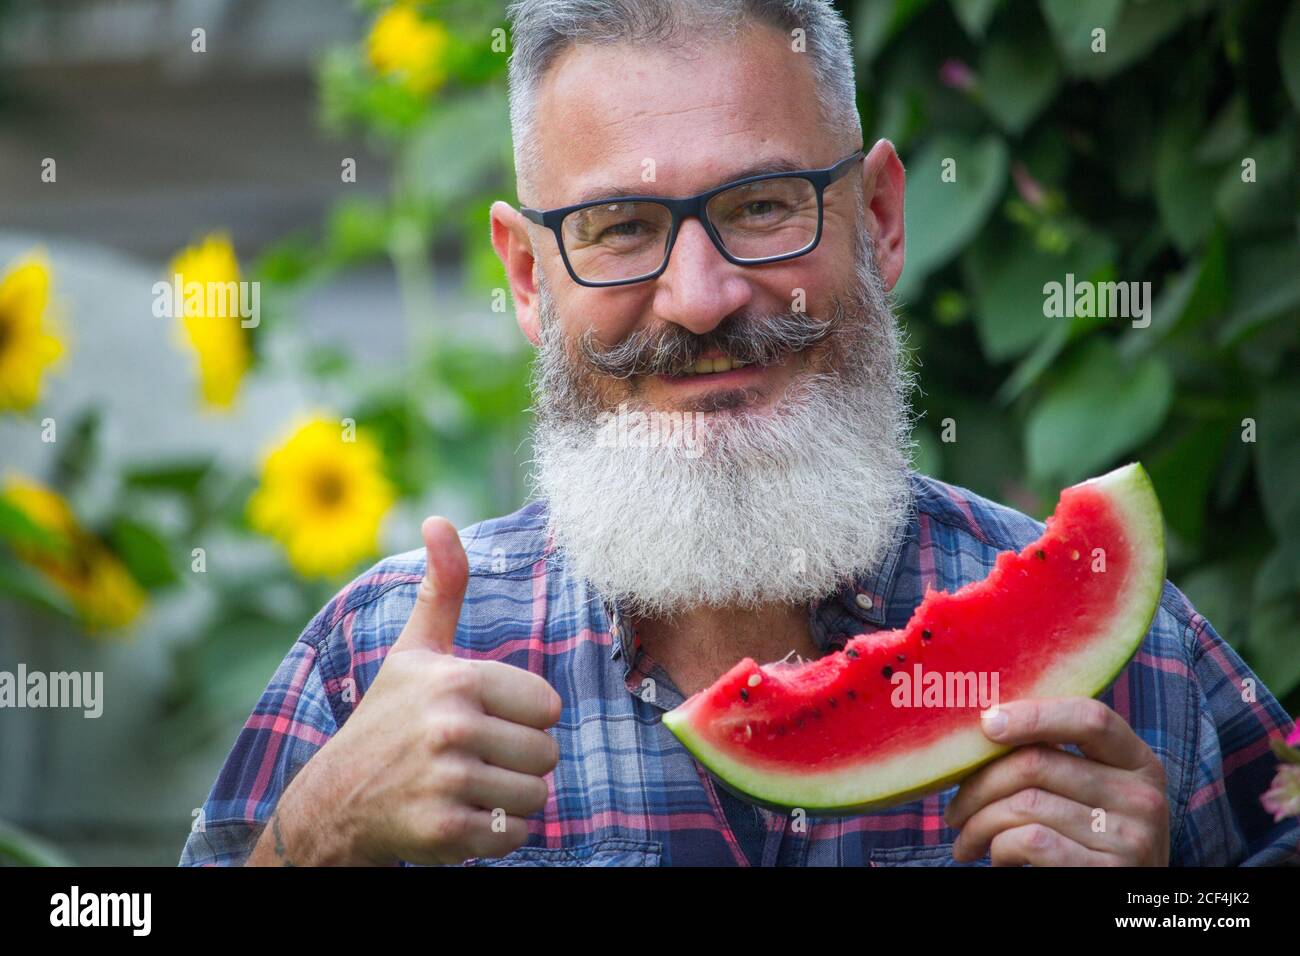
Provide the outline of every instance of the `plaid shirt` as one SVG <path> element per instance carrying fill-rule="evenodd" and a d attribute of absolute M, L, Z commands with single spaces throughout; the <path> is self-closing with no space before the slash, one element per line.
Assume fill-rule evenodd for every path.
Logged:
<path fill-rule="evenodd" d="M 745 804 L 720 787 L 661 724 L 662 713 L 682 702 L 680 691 L 588 583 L 571 575 L 547 536 L 545 504 L 536 501 L 512 515 L 483 522 L 461 532 L 470 563 L 470 581 L 455 638 L 457 655 L 505 662 L 541 674 L 563 698 L 563 713 L 555 727 L 561 761 L 549 777 L 551 796 L 544 810 L 530 818 L 528 843 L 505 858 L 467 860 L 468 865 L 954 865 L 950 849 L 958 833 L 941 819 L 955 788 L 885 811 L 844 818 L 797 818 Z M 1162 761 L 1167 777 L 1172 865 L 1300 863 L 1300 820 L 1273 823 L 1258 801 L 1278 766 L 1268 739 L 1288 735 L 1293 722 L 1256 678 L 1257 700 L 1243 704 L 1242 682 L 1255 676 L 1177 589 L 1166 583 L 1157 617 L 1138 653 L 1101 699 L 1123 716 Z M 204 805 L 205 830 L 191 834 L 182 852 L 181 865 L 240 864 L 245 860 L 287 783 L 347 718 L 368 688 L 412 609 L 425 561 L 422 549 L 386 559 L 344 588 L 309 624 L 289 651 L 242 729 Z M 834 650 L 853 634 L 903 626 L 928 587 L 951 590 L 988 575 L 1000 550 L 1021 549 L 1043 531 L 1043 524 L 956 487 L 915 474 L 912 517 L 881 566 L 852 585 L 809 607 L 812 637 L 823 651 Z M 644 693 L 646 678 L 654 680 L 654 695 Z"/>

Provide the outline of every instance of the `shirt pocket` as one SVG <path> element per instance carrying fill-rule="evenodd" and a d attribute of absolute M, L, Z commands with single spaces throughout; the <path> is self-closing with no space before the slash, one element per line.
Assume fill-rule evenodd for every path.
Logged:
<path fill-rule="evenodd" d="M 610 838 L 579 846 L 554 848 L 525 846 L 503 857 L 475 858 L 465 861 L 465 866 L 661 866 L 662 844 L 618 838 Z"/>
<path fill-rule="evenodd" d="M 953 843 L 928 846 L 908 846 L 888 848 L 875 848 L 871 850 L 869 859 L 871 866 L 989 866 L 991 861 L 987 855 L 979 860 L 966 863 L 958 863 L 952 857 Z"/>

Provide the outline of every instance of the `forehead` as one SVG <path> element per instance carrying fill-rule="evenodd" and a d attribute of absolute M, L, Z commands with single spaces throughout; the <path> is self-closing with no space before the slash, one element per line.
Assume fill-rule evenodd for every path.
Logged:
<path fill-rule="evenodd" d="M 833 139 L 818 116 L 813 70 L 807 54 L 793 51 L 790 38 L 775 28 L 755 27 L 728 39 L 699 38 L 686 52 L 646 46 L 576 44 L 561 52 L 539 87 L 536 113 L 541 165 L 535 180 L 537 202 L 545 208 L 569 204 L 608 187 L 664 195 L 682 195 L 701 191 L 771 160 L 791 159 L 802 169 L 834 163 Z"/>

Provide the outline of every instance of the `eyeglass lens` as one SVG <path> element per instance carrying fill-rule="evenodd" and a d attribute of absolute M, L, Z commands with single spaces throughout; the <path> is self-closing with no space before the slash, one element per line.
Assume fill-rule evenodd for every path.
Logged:
<path fill-rule="evenodd" d="M 738 259 L 758 261 L 798 252 L 809 246 L 816 237 L 819 214 L 817 191 L 809 180 L 799 177 L 778 177 L 733 187 L 709 199 L 705 213 L 728 253 Z M 561 227 L 566 254 L 575 273 L 586 282 L 617 281 L 654 274 L 665 261 L 672 220 L 671 210 L 659 203 L 644 201 L 622 201 L 587 207 L 566 215 Z"/>

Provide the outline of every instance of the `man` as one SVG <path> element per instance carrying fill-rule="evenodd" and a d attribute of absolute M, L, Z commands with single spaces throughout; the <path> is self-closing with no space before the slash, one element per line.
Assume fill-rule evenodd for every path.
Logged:
<path fill-rule="evenodd" d="M 328 603 L 293 646 L 236 743 L 205 805 L 205 831 L 189 837 L 182 863 L 328 864 L 789 865 L 935 864 L 1132 865 L 1276 863 L 1297 860 L 1297 821 L 1273 825 L 1258 803 L 1275 767 L 1267 739 L 1288 734 L 1292 722 L 1266 690 L 1242 694 L 1251 672 L 1171 585 L 1140 653 L 1101 700 L 1006 702 L 999 740 L 1021 746 L 951 790 L 876 815 L 802 820 L 751 806 L 721 789 L 661 725 L 661 715 L 743 658 L 825 655 L 856 633 L 902 625 L 928 587 L 952 589 L 988 574 L 998 550 L 1022 547 L 1042 530 L 1032 519 L 908 470 L 907 380 L 886 295 L 904 268 L 903 168 L 888 141 L 863 152 L 847 29 L 824 1 L 524 0 L 512 6 L 511 108 L 522 211 L 494 204 L 491 239 L 507 270 L 520 328 L 536 346 L 536 502 L 458 534 L 441 518 L 423 523 L 424 548 L 383 561 Z M 667 205 L 625 197 L 649 195 L 690 201 Z M 1109 824 L 1093 831 L 1098 806 Z"/>

